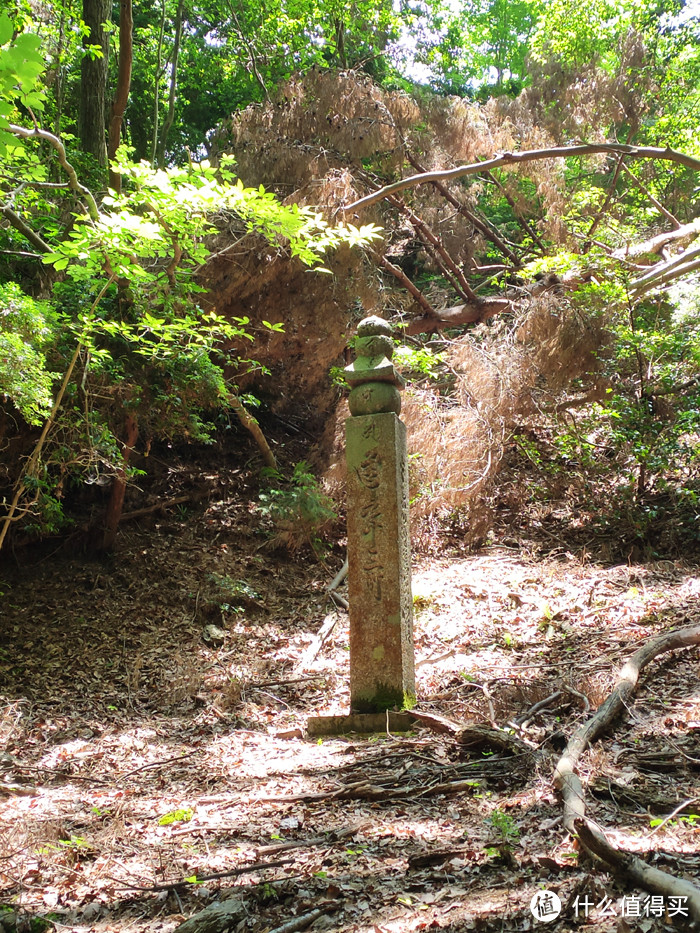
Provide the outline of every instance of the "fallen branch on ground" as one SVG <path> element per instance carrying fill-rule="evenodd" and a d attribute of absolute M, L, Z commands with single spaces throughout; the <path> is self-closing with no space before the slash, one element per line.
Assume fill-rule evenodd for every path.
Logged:
<path fill-rule="evenodd" d="M 335 611 L 328 614 L 325 618 L 321 628 L 303 654 L 297 665 L 297 670 L 304 670 L 313 662 L 321 650 L 325 642 L 331 634 L 337 624 L 339 617 L 339 613 Z M 337 595 L 330 593 L 331 596 Z"/>
<path fill-rule="evenodd" d="M 595 829 L 586 818 L 577 818 L 574 823 L 574 829 L 580 841 L 588 850 L 596 855 L 617 872 L 627 879 L 645 890 L 668 897 L 684 899 L 684 905 L 688 910 L 687 917 L 700 924 L 700 889 L 689 881 L 673 876 L 650 865 L 634 854 L 619 850 L 612 846 L 601 832 Z"/>
<path fill-rule="evenodd" d="M 308 927 L 317 919 L 332 909 L 330 905 L 326 908 L 318 908 L 296 917 L 269 931 L 269 933 L 295 933 Z"/>
<path fill-rule="evenodd" d="M 200 876 L 195 874 L 191 877 L 196 878 L 196 883 L 238 876 L 250 872 L 283 866 L 293 861 L 290 857 L 268 862 L 258 862 L 232 869 Z M 125 884 L 120 881 L 125 890 L 136 890 L 144 892 L 156 892 L 173 890 L 193 885 L 195 882 L 185 879 L 145 886 L 134 884 Z"/>
<path fill-rule="evenodd" d="M 164 510 L 175 505 L 181 504 L 192 499 L 191 495 L 183 495 L 160 501 L 152 505 L 131 511 L 132 512 L 123 513 L 120 519 L 120 523 L 123 523 L 124 521 L 136 519 L 151 514 L 160 510 Z"/>
<path fill-rule="evenodd" d="M 554 784 L 561 794 L 564 805 L 564 827 L 579 838 L 584 847 L 646 890 L 661 894 L 687 898 L 690 914 L 696 922 L 700 923 L 700 889 L 691 883 L 649 866 L 637 856 L 615 849 L 604 836 L 586 817 L 582 783 L 575 770 L 583 753 L 594 740 L 607 729 L 627 705 L 636 688 L 641 671 L 660 654 L 676 649 L 700 644 L 700 624 L 676 630 L 652 639 L 635 652 L 623 667 L 614 690 L 589 721 L 580 726 L 573 734 L 555 769 Z"/>
<path fill-rule="evenodd" d="M 261 802 L 275 802 L 279 803 L 296 802 L 306 802 L 328 800 L 370 800 L 401 799 L 450 794 L 468 791 L 473 792 L 477 783 L 474 779 L 439 783 L 423 789 L 417 786 L 395 788 L 373 785 L 366 781 L 361 781 L 348 785 L 335 791 L 304 794 L 284 795 L 269 797 L 257 798 Z"/>
<path fill-rule="evenodd" d="M 249 914 L 244 902 L 231 898 L 208 906 L 175 928 L 174 933 L 220 933 L 231 928 Z M 294 933 L 307 927 L 320 917 L 334 909 L 337 905 L 329 904 L 293 918 L 279 926 L 269 931 L 269 933 Z"/>
<path fill-rule="evenodd" d="M 660 654 L 676 649 L 700 644 L 700 624 L 683 628 L 652 639 L 635 652 L 622 669 L 616 687 L 590 720 L 582 725 L 574 732 L 557 764 L 554 774 L 554 785 L 561 793 L 564 804 L 564 826 L 572 833 L 574 820 L 585 815 L 585 806 L 581 781 L 575 772 L 579 759 L 591 743 L 609 727 L 626 705 L 636 688 L 640 672 Z"/>

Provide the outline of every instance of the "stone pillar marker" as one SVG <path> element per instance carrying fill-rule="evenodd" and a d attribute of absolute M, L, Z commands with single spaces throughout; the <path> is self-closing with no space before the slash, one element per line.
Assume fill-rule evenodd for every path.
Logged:
<path fill-rule="evenodd" d="M 355 346 L 358 359 L 344 370 L 350 387 L 349 403 L 351 415 L 346 422 L 348 558 L 350 634 L 350 696 L 352 713 L 375 713 L 394 708 L 409 709 L 416 704 L 408 508 L 408 477 L 405 426 L 399 419 L 403 381 L 391 361 L 394 349 L 390 326 L 380 317 L 368 317 L 359 324 Z"/>

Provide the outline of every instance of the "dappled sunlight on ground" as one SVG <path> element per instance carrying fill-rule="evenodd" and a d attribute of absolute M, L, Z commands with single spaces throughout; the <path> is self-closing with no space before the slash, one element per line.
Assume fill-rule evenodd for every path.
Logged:
<path fill-rule="evenodd" d="M 649 637 L 699 618 L 700 578 L 695 567 L 678 562 L 612 567 L 567 558 L 537 560 L 502 547 L 468 558 L 416 559 L 413 582 L 419 709 L 467 726 L 498 727 L 517 738 L 519 751 L 481 744 L 467 747 L 418 723 L 411 733 L 308 739 L 305 730 L 308 717 L 348 712 L 348 628 L 344 612 L 314 659 L 303 665 L 301 658 L 333 607 L 324 591 L 343 559 L 330 554 L 326 564 L 261 552 L 254 527 L 213 525 L 210 512 L 148 531 L 125 528 L 117 554 L 106 563 L 54 560 L 10 574 L 0 658 L 3 805 L 0 809 L 0 900 L 25 917 L 41 915 L 61 929 L 170 933 L 185 918 L 227 893 L 246 902 L 245 930 L 266 931 L 321 904 L 326 913 L 313 928 L 372 933 L 424 929 L 501 931 L 531 929 L 530 898 L 541 885 L 557 891 L 565 904 L 589 887 L 618 899 L 628 890 L 605 872 L 579 863 L 552 789 L 552 768 L 568 736 L 608 694 L 624 661 Z M 581 765 L 592 817 L 624 846 L 643 852 L 653 848 L 658 866 L 691 876 L 700 870 L 697 793 L 700 716 L 697 648 L 660 658 L 645 674 L 628 717 L 586 755 Z M 615 930 L 615 920 L 600 917 L 591 928 L 600 933 Z"/>

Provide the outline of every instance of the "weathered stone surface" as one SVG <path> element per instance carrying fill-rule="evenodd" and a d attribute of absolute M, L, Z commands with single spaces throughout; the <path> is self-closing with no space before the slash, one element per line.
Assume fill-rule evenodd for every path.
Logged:
<path fill-rule="evenodd" d="M 358 356 L 364 356 L 368 357 L 383 356 L 391 360 L 394 352 L 394 342 L 391 337 L 378 334 L 378 335 L 363 337 L 357 337 L 354 343 L 354 347 Z"/>
<path fill-rule="evenodd" d="M 392 412 L 398 415 L 401 409 L 401 398 L 398 388 L 389 383 L 374 382 L 361 384 L 352 389 L 349 395 L 348 402 L 351 414 L 355 416 L 375 414 L 385 412 Z"/>
<path fill-rule="evenodd" d="M 404 732 L 414 728 L 416 720 L 411 712 L 381 712 L 364 714 L 358 713 L 346 715 L 312 717 L 307 722 L 307 732 L 308 736 L 327 735 L 341 735 L 349 733 L 386 733 L 387 729 L 391 732 Z"/>
<path fill-rule="evenodd" d="M 371 382 L 386 382 L 396 385 L 400 385 L 400 377 L 392 362 L 384 356 L 370 357 L 358 356 L 356 360 L 344 370 L 347 381 L 351 386 Z"/>
<path fill-rule="evenodd" d="M 345 368 L 345 376 L 352 389 L 350 400 L 350 408 L 353 415 L 367 414 L 380 411 L 392 411 L 398 414 L 400 410 L 400 401 L 397 403 L 395 394 L 384 390 L 380 390 L 385 401 L 383 408 L 378 399 L 370 400 L 371 390 L 377 384 L 382 383 L 401 388 L 405 385 L 405 381 L 391 362 L 394 350 L 394 343 L 390 336 L 391 328 L 383 319 L 376 317 L 368 317 L 358 324 L 358 337 L 355 343 L 357 355 L 355 361 Z M 367 386 L 368 390 L 363 393 L 358 393 L 357 388 Z"/>
<path fill-rule="evenodd" d="M 348 477 L 347 481 L 350 638 L 350 678 L 351 710 L 359 712 L 375 712 L 394 707 L 412 706 L 415 701 L 415 685 L 408 515 L 408 486 L 405 427 L 392 411 L 351 417 L 346 422 Z"/>
<path fill-rule="evenodd" d="M 365 318 L 358 324 L 357 331 L 358 337 L 363 337 L 379 335 L 383 335 L 391 337 L 393 331 L 391 325 L 385 320 L 379 316 L 373 315 Z"/>

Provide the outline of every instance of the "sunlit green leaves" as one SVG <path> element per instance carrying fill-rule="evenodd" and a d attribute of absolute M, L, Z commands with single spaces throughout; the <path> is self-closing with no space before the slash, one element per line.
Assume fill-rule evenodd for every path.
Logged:
<path fill-rule="evenodd" d="M 0 395 L 9 399 L 29 424 L 40 424 L 51 409 L 53 399 L 51 391 L 54 374 L 48 370 L 45 351 L 53 336 L 50 320 L 51 310 L 48 304 L 36 301 L 23 294 L 19 286 L 13 283 L 0 286 Z"/>
<path fill-rule="evenodd" d="M 21 33 L 12 41 L 13 25 L 5 12 L 0 17 L 0 129 L 7 127 L 14 108 L 15 101 L 19 100 L 24 106 L 36 111 L 42 110 L 45 93 L 38 83 L 38 79 L 45 69 L 45 62 L 40 51 L 41 43 L 39 36 L 27 32 Z M 0 143 L 7 142 L 4 133 Z"/>

